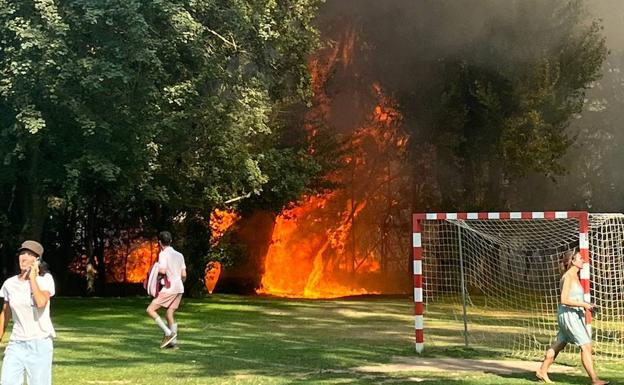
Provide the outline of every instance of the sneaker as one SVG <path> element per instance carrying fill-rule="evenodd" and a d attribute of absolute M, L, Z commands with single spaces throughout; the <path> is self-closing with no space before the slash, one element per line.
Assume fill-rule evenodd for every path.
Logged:
<path fill-rule="evenodd" d="M 169 336 L 165 336 L 160 346 L 160 348 L 164 348 L 171 344 L 177 335 L 177 333 L 173 332 Z"/>

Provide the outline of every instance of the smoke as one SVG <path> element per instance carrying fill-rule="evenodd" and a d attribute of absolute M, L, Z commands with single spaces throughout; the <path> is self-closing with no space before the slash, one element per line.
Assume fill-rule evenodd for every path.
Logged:
<path fill-rule="evenodd" d="M 607 46 L 610 52 L 601 70 L 602 77 L 592 85 L 586 94 L 586 99 L 583 111 L 570 125 L 569 132 L 577 137 L 575 143 L 564 157 L 563 162 L 567 170 L 567 175 L 556 177 L 551 182 L 540 175 L 533 175 L 527 178 L 524 187 L 519 189 L 516 204 L 524 203 L 527 207 L 539 209 L 572 209 L 587 210 L 591 212 L 624 212 L 624 175 L 621 171 L 624 163 L 624 132 L 622 123 L 624 119 L 624 2 L 617 0 L 591 0 L 586 3 L 588 11 L 602 23 Z"/>
<path fill-rule="evenodd" d="M 411 287 L 408 259 L 411 246 L 409 237 L 411 203 L 419 205 L 416 210 L 423 210 L 428 196 L 441 203 L 444 194 L 462 196 L 466 181 L 461 174 L 467 167 L 457 167 L 457 155 L 443 147 L 448 133 L 448 142 L 465 140 L 475 127 L 445 115 L 442 122 L 435 121 L 448 112 L 461 115 L 461 108 L 439 109 L 437 105 L 444 99 L 446 86 L 460 84 L 444 78 L 458 72 L 445 71 L 446 66 L 456 69 L 465 65 L 494 78 L 511 74 L 525 65 L 531 68 L 544 57 L 557 56 L 580 21 L 588 26 L 593 18 L 584 16 L 577 1 L 552 0 L 328 0 L 319 18 L 319 27 L 326 46 L 310 61 L 316 95 L 310 121 L 317 124 L 327 124 L 350 143 L 345 161 L 348 166 L 332 175 L 342 188 L 282 213 L 258 243 L 262 249 L 252 246 L 258 258 L 264 261 L 263 291 L 308 297 L 366 292 L 408 292 Z M 579 140 L 565 161 L 572 173 L 555 181 L 543 175 L 530 175 L 519 185 L 501 192 L 514 209 L 575 209 L 588 203 L 588 197 L 597 202 L 596 170 L 600 169 L 607 181 L 606 159 L 612 159 L 613 147 L 606 146 L 617 130 L 605 128 L 609 114 L 591 115 L 589 112 L 606 111 L 598 93 L 594 96 L 593 110 L 588 107 L 587 112 L 593 120 L 581 115 L 575 121 L 570 134 L 578 134 Z M 444 125 L 455 124 L 466 131 L 454 136 Z M 447 205 L 461 211 L 468 205 L 460 199 Z M 486 121 L 469 121 L 494 130 L 498 128 Z M 407 160 L 407 148 L 419 155 Z M 592 91 L 602 89 L 605 98 L 610 98 L 598 82 Z M 468 154 L 482 161 L 488 154 Z M 577 154 L 592 151 L 592 157 L 580 156 Z M 396 283 L 396 287 L 384 287 L 381 283 Z M 513 81 L 494 83 L 504 87 Z M 587 11 L 598 11 L 587 4 Z M 455 151 L 457 143 L 448 144 Z"/>
<path fill-rule="evenodd" d="M 485 0 L 385 0 L 381 2 L 372 0 L 336 0 L 327 2 L 321 17 L 321 29 L 327 37 L 336 38 L 336 30 L 340 31 L 346 22 L 356 26 L 369 54 L 364 65 L 369 66 L 368 70 L 361 68 L 357 70 L 372 73 L 392 89 L 399 90 L 406 87 L 414 87 L 414 82 L 404 80 L 419 79 L 418 71 L 442 60 L 470 57 L 484 66 L 499 66 L 505 64 L 493 59 L 502 59 L 506 61 L 523 61 L 533 56 L 532 47 L 544 48 L 544 44 L 536 44 L 538 40 L 555 42 L 565 31 L 550 22 L 567 7 L 565 2 L 542 0 L 507 1 Z M 513 45 L 518 40 L 511 34 L 521 33 L 530 44 L 518 47 Z M 497 52 L 504 52 L 504 58 L 491 57 Z M 481 43 L 488 40 L 487 47 Z M 517 26 L 522 26 L 520 33 Z"/>
<path fill-rule="evenodd" d="M 589 209 L 593 211 L 620 211 L 624 207 L 613 197 L 623 197 L 624 179 L 617 170 L 623 164 L 621 127 L 624 98 L 624 53 L 624 2 L 617 0 L 565 1 L 537 0 L 383 0 L 329 0 L 323 8 L 319 23 L 324 39 L 338 42 L 347 25 L 356 32 L 354 55 L 326 84 L 332 103 L 330 123 L 342 133 L 358 126 L 373 102 L 367 93 L 371 83 L 379 82 L 389 95 L 400 101 L 399 108 L 416 140 L 424 140 L 437 133 L 428 131 L 428 124 L 434 113 L 435 103 L 430 97 L 439 85 L 439 68 L 452 60 L 467 61 L 482 68 L 500 69 L 526 62 L 542 55 L 544 50 L 559 50 L 562 36 L 571 32 L 563 19 L 570 16 L 576 4 L 585 11 L 585 23 L 600 19 L 610 54 L 603 68 L 603 77 L 588 90 L 585 110 L 573 120 L 568 133 L 577 139 L 562 161 L 568 172 L 562 176 L 532 174 L 522 180 L 503 197 L 513 209 Z M 437 174 L 453 179 L 453 159 L 439 159 Z M 460 189 L 459 184 L 448 187 Z"/>
<path fill-rule="evenodd" d="M 607 46 L 615 53 L 620 52 L 624 50 L 624 3 L 620 0 L 589 0 L 587 7 L 591 13 L 600 19 L 601 23 L 604 27 L 604 33 L 607 39 Z"/>

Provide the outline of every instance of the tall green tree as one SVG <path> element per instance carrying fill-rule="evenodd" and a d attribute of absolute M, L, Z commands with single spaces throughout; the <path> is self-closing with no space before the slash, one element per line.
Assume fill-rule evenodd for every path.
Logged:
<path fill-rule="evenodd" d="M 306 59 L 318 40 L 312 24 L 318 2 L 314 0 L 270 1 L 113 1 L 109 2 L 36 0 L 19 2 L 0 0 L 0 158 L 0 194 L 3 203 L 0 212 L 3 255 L 9 256 L 19 238 L 49 238 L 60 256 L 76 251 L 86 254 L 105 278 L 103 251 L 108 233 L 124 226 L 141 226 L 147 231 L 175 227 L 180 231 L 179 243 L 197 274 L 191 282 L 198 285 L 209 243 L 208 217 L 212 209 L 235 197 L 262 194 L 270 180 L 267 172 L 286 159 L 302 159 L 303 183 L 293 180 L 284 190 L 301 190 L 318 170 L 309 154 L 280 139 L 290 123 L 286 111 L 305 102 L 310 95 Z M 67 261 L 58 261 L 60 270 Z"/>
<path fill-rule="evenodd" d="M 575 139 L 568 130 L 572 117 L 582 111 L 586 90 L 600 75 L 601 65 L 608 53 L 598 20 L 593 22 L 580 1 L 512 1 L 507 4 L 511 17 L 493 17 L 486 20 L 484 33 L 460 49 L 441 57 L 432 70 L 437 80 L 430 83 L 426 105 L 429 110 L 428 118 L 419 117 L 419 130 L 414 136 L 412 154 L 417 159 L 424 142 L 433 144 L 436 150 L 437 181 L 442 199 L 428 204 L 439 210 L 506 210 L 510 186 L 532 171 L 547 175 L 556 175 L 566 172 L 561 159 Z"/>

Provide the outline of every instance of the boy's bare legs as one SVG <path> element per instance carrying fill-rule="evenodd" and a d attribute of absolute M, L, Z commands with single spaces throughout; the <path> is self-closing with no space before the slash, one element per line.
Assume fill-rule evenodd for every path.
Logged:
<path fill-rule="evenodd" d="M 147 314 L 154 320 L 156 324 L 160 327 L 164 334 L 164 337 L 161 343 L 161 349 L 169 344 L 170 344 L 173 339 L 175 339 L 175 333 L 166 325 L 156 311 L 162 307 L 158 304 L 152 302 L 146 310 Z M 169 308 L 167 314 L 167 318 L 169 323 Z"/>
<path fill-rule="evenodd" d="M 161 307 L 158 305 L 153 303 L 149 303 L 151 304 L 147 307 L 146 312 L 152 319 L 155 319 L 159 317 L 157 310 Z"/>
<path fill-rule="evenodd" d="M 174 325 L 175 321 L 174 316 L 176 309 L 167 308 L 166 315 L 168 325 L 170 328 Z"/>

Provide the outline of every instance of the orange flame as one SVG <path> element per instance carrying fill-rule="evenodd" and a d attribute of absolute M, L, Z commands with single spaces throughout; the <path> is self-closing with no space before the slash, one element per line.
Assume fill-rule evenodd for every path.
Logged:
<path fill-rule="evenodd" d="M 231 210 L 227 210 L 215 209 L 211 214 L 210 220 L 211 236 L 211 241 L 212 245 L 216 245 L 223 236 L 241 217 L 235 212 Z"/>
<path fill-rule="evenodd" d="M 290 297 L 319 298 L 331 298 L 352 295 L 379 293 L 378 291 L 367 289 L 361 280 L 369 273 L 379 273 L 380 263 L 374 258 L 350 258 L 353 250 L 349 248 L 353 220 L 366 206 L 366 202 L 355 203 L 347 199 L 346 206 L 339 213 L 339 218 L 319 218 L 324 214 L 335 211 L 336 207 L 330 207 L 342 201 L 335 193 L 310 197 L 300 206 L 283 212 L 276 220 L 272 241 L 265 260 L 265 271 L 258 293 Z"/>
<path fill-rule="evenodd" d="M 258 293 L 292 297 L 329 298 L 362 294 L 380 293 L 389 287 L 388 254 L 408 255 L 407 250 L 388 250 L 384 224 L 393 220 L 381 210 L 391 211 L 398 203 L 397 195 L 407 179 L 401 160 L 405 152 L 407 137 L 401 130 L 401 117 L 392 100 L 385 96 L 380 85 L 375 82 L 369 91 L 378 103 L 372 108 L 366 123 L 351 134 L 349 147 L 342 161 L 345 165 L 344 169 L 327 178 L 350 187 L 321 195 L 309 197 L 300 205 L 284 211 L 276 218 L 271 241 L 264 262 L 264 269 Z M 340 74 L 349 77 L 359 41 L 357 31 L 351 26 L 347 26 L 339 40 L 333 41 L 311 59 L 309 64 L 315 100 L 306 117 L 306 129 L 312 138 L 318 133 L 317 125 L 330 122 L 332 113 L 332 101 L 326 89 L 326 82 L 334 75 L 341 63 Z M 312 147 L 310 153 L 316 152 Z"/>
<path fill-rule="evenodd" d="M 387 278 L 381 270 L 382 255 L 373 247 L 366 246 L 369 242 L 358 238 L 358 232 L 367 232 L 370 228 L 354 229 L 359 216 L 375 216 L 375 206 L 378 202 L 380 186 L 390 187 L 400 172 L 388 165 L 380 166 L 381 162 L 403 153 L 408 138 L 398 130 L 401 118 L 396 109 L 389 106 L 393 103 L 383 96 L 380 85 L 374 85 L 373 90 L 380 103 L 373 110 L 368 125 L 355 131 L 351 139 L 352 152 L 343 159 L 349 170 L 344 174 L 337 176 L 338 180 L 352 179 L 354 185 L 361 184 L 349 191 L 342 189 L 322 195 L 307 198 L 303 204 L 283 212 L 277 217 L 271 242 L 265 260 L 265 270 L 258 293 L 290 297 L 321 298 L 332 298 L 353 295 L 381 293 L 379 281 Z M 365 233 L 359 237 L 368 237 Z"/>
<path fill-rule="evenodd" d="M 129 240 L 117 238 L 112 240 L 110 245 L 104 249 L 104 258 L 106 273 L 106 283 L 141 283 L 145 278 L 151 266 L 158 257 L 158 242 L 141 237 Z M 81 255 L 73 260 L 69 266 L 70 271 L 82 277 L 87 278 L 91 275 L 97 274 L 94 269 L 89 263 L 86 255 Z"/>
<path fill-rule="evenodd" d="M 158 257 L 158 245 L 157 241 L 139 237 L 132 237 L 134 230 L 129 230 L 116 237 L 109 239 L 109 244 L 104 251 L 104 258 L 107 283 L 142 283 L 150 268 Z M 210 222 L 211 232 L 211 244 L 216 245 L 221 238 L 240 217 L 234 211 L 218 210 L 213 211 Z M 69 266 L 70 271 L 84 278 L 88 278 L 88 270 L 94 267 L 89 265 L 87 255 L 81 255 L 73 260 Z"/>
<path fill-rule="evenodd" d="M 127 249 L 123 247 L 110 248 L 105 251 L 106 277 L 107 282 L 139 283 L 143 282 L 151 267 L 158 257 L 158 244 L 156 241 L 143 238 L 139 238 L 132 241 L 127 245 Z"/>

